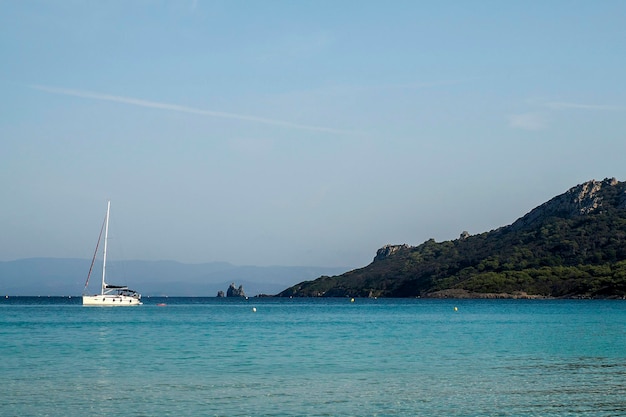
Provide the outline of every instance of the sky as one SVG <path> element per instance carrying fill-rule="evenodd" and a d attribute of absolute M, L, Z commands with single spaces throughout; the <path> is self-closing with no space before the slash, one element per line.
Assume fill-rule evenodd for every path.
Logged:
<path fill-rule="evenodd" d="M 84 1 L 0 0 L 0 191 L 0 262 L 33 257 L 92 258 L 107 203 L 111 199 L 110 245 L 122 259 L 171 260 L 188 263 L 223 261 L 239 265 L 299 265 L 356 268 L 369 264 L 382 245 L 457 239 L 463 230 L 475 235 L 509 224 L 542 203 L 587 180 L 611 177 L 626 181 L 626 1 L 323 1 L 204 1 Z"/>

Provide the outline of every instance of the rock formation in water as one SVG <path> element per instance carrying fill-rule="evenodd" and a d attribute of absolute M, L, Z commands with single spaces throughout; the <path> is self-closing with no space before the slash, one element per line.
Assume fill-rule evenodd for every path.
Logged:
<path fill-rule="evenodd" d="M 226 296 L 229 297 L 241 297 L 245 298 L 246 297 L 245 293 L 243 289 L 243 285 L 241 285 L 237 288 L 235 285 L 235 283 L 231 283 L 227 291 Z"/>

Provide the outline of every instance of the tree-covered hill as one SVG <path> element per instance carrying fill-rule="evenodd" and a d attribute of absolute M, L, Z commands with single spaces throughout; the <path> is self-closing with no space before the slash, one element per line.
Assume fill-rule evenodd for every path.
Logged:
<path fill-rule="evenodd" d="M 312 281 L 305 281 L 281 292 L 278 296 L 369 297 L 527 297 L 624 297 L 626 293 L 626 183 L 611 179 L 591 181 L 576 186 L 536 208 L 510 225 L 477 235 L 461 234 L 460 238 L 452 241 L 436 242 L 431 239 L 418 246 L 391 245 L 380 248 L 371 265 L 337 276 L 324 276 Z"/>

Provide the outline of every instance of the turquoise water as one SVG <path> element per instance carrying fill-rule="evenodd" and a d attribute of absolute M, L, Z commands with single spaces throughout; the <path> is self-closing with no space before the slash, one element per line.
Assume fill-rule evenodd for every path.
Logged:
<path fill-rule="evenodd" d="M 124 308 L 82 307 L 79 299 L 0 298 L 0 416 L 488 416 L 626 416 L 626 301 L 523 300 L 392 300 L 246 299 L 145 299 L 144 306 Z"/>

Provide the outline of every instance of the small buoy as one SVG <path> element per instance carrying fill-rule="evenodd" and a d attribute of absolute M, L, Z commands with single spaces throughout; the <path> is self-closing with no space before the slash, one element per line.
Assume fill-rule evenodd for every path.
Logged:
<path fill-rule="evenodd" d="M 458 309 L 455 305 L 454 310 L 454 311 L 458 311 Z"/>
<path fill-rule="evenodd" d="M 353 298 L 351 298 L 351 302 L 355 302 L 355 299 Z"/>
<path fill-rule="evenodd" d="M 253 307 L 252 310 L 254 312 L 258 311 L 257 310 L 256 307 Z"/>
<path fill-rule="evenodd" d="M 158 303 L 157 306 L 162 307 L 166 306 L 168 304 L 162 303 Z"/>

